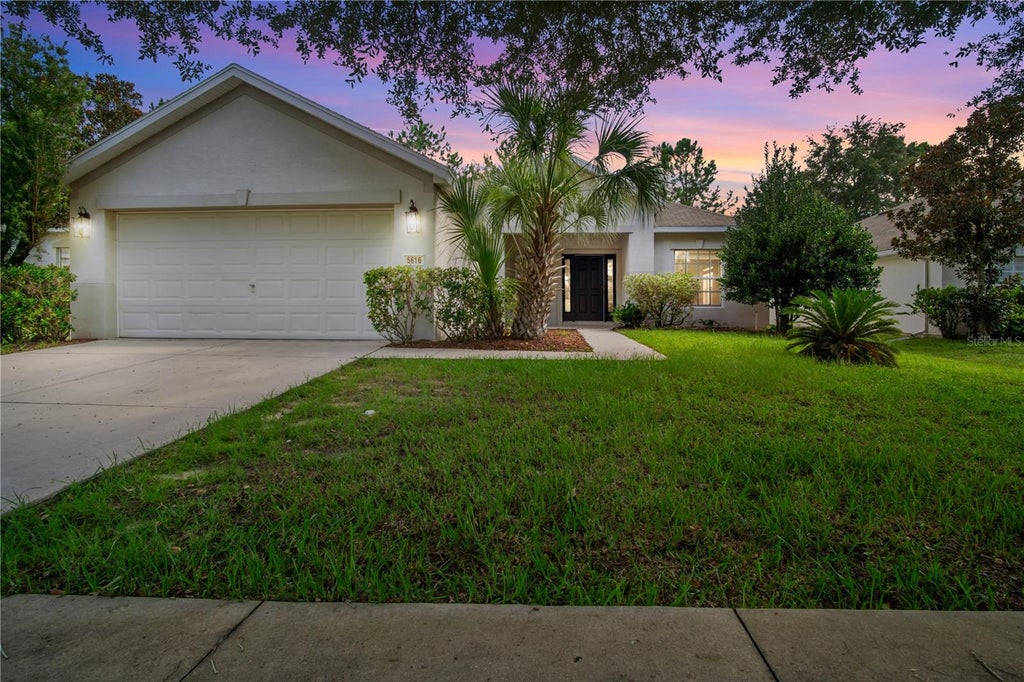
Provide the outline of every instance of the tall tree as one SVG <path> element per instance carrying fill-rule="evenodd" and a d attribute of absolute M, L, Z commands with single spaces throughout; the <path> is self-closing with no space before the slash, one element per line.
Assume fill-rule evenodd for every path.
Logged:
<path fill-rule="evenodd" d="M 735 226 L 728 228 L 720 255 L 723 267 L 722 288 L 726 298 L 748 304 L 765 304 L 775 310 L 778 333 L 789 331 L 790 317 L 784 310 L 796 296 L 809 294 L 813 290 L 830 290 L 834 288 L 876 288 L 879 281 L 880 269 L 875 267 L 876 252 L 869 235 L 847 211 L 827 199 L 809 183 L 795 162 L 795 146 L 784 148 L 765 144 L 765 169 L 753 179 L 753 185 L 736 216 Z"/>
<path fill-rule="evenodd" d="M 902 209 L 888 213 L 900 233 L 892 242 L 898 254 L 909 259 L 930 259 L 955 269 L 960 278 L 984 292 L 997 281 L 1002 267 L 1012 258 L 1016 248 L 1024 243 L 1024 141 L 1024 96 L 1016 95 L 975 110 L 964 126 L 958 127 L 951 136 L 920 158 L 906 173 L 905 191 L 919 200 Z"/>
<path fill-rule="evenodd" d="M 465 2 L 432 2 L 303 0 L 298 2 L 129 2 L 102 0 L 110 23 L 127 22 L 139 38 L 139 57 L 145 59 L 172 58 L 186 81 L 196 79 L 209 67 L 201 58 L 201 44 L 210 37 L 234 41 L 254 53 L 292 41 L 303 60 L 332 58 L 354 84 L 372 73 L 390 87 L 390 100 L 408 120 L 415 120 L 421 107 L 438 97 L 454 106 L 458 114 L 474 110 L 474 89 L 506 79 L 522 81 L 540 73 L 553 82 L 590 84 L 601 108 L 635 112 L 651 99 L 649 85 L 668 76 L 684 78 L 693 74 L 721 80 L 723 64 L 771 64 L 773 85 L 786 83 L 794 97 L 816 87 L 828 90 L 844 84 L 859 93 L 859 63 L 876 49 L 904 53 L 932 39 L 951 40 L 962 25 L 985 20 L 994 29 L 980 40 L 960 44 L 953 61 L 973 60 L 997 74 L 986 98 L 1020 90 L 1024 68 L 1024 19 L 1017 3 L 993 0 L 965 3 L 910 3 L 894 0 L 848 3 L 812 2 L 701 2 L 574 3 L 508 0 Z M 38 15 L 109 62 L 102 36 L 83 18 L 83 4 L 61 0 L 3 0 L 5 15 L 15 17 Z"/>
<path fill-rule="evenodd" d="M 89 147 L 132 122 L 142 115 L 143 97 L 137 91 L 134 83 L 120 79 L 112 74 L 98 74 L 87 79 L 89 92 L 82 111 L 82 121 L 80 129 L 81 142 L 79 151 Z"/>
<path fill-rule="evenodd" d="M 25 32 L 24 27 L 18 24 L 9 26 L 2 40 L 3 66 L 0 88 L 0 222 L 3 226 L 0 241 L 0 260 L 4 265 L 22 263 L 48 230 L 67 225 L 68 195 L 63 179 L 67 161 L 78 143 L 82 104 L 86 95 L 86 83 L 69 69 L 66 49 L 51 43 L 48 39 L 38 40 Z"/>
<path fill-rule="evenodd" d="M 663 142 L 652 149 L 653 157 L 666 173 L 667 181 L 667 196 L 669 200 L 721 213 L 730 212 L 738 202 L 738 198 L 730 190 L 723 199 L 720 186 L 712 186 L 717 178 L 718 169 L 715 160 L 705 160 L 703 150 L 697 141 L 686 138 L 682 138 L 673 145 L 667 142 Z"/>
<path fill-rule="evenodd" d="M 570 232 L 591 230 L 602 231 L 629 215 L 648 215 L 662 205 L 664 193 L 664 172 L 644 154 L 650 145 L 646 134 L 638 129 L 638 121 L 627 117 L 599 118 L 592 145 L 587 142 L 591 134 L 588 125 L 595 115 L 595 101 L 589 93 L 563 86 L 504 83 L 487 92 L 488 125 L 499 135 L 498 164 L 490 170 L 486 178 L 491 215 L 498 224 L 509 226 L 514 234 L 513 276 L 518 280 L 518 300 L 512 335 L 533 340 L 544 335 L 550 310 L 558 290 L 563 236 Z M 594 149 L 594 155 L 585 155 L 587 149 Z"/>
<path fill-rule="evenodd" d="M 409 124 L 402 130 L 397 133 L 389 131 L 388 135 L 393 140 L 417 152 L 446 165 L 454 171 L 460 168 L 463 164 L 463 158 L 452 147 L 447 138 L 445 126 L 435 129 L 432 124 L 426 121 L 421 120 Z"/>
<path fill-rule="evenodd" d="M 810 181 L 828 198 L 849 211 L 858 219 L 869 217 L 903 202 L 906 198 L 902 186 L 901 172 L 929 148 L 927 143 L 906 143 L 902 132 L 906 125 L 901 122 L 889 123 L 862 115 L 840 128 L 829 126 L 821 138 L 808 137 L 809 149 L 804 161 Z"/>

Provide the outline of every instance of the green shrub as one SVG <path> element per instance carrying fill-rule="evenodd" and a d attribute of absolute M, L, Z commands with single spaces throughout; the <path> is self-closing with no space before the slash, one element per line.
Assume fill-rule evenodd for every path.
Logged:
<path fill-rule="evenodd" d="M 0 278 L 0 329 L 4 342 L 64 341 L 74 329 L 71 323 L 71 303 L 78 294 L 72 287 L 75 277 L 67 268 L 56 266 L 41 266 L 28 264 L 3 268 Z"/>
<path fill-rule="evenodd" d="M 942 336 L 949 339 L 964 338 L 961 326 L 965 321 L 965 297 L 964 290 L 951 285 L 944 288 L 933 288 L 919 289 L 914 293 L 912 308 L 913 312 L 925 314 L 930 322 L 938 327 Z"/>
<path fill-rule="evenodd" d="M 977 338 L 1013 339 L 1024 339 L 1024 283 L 1019 276 L 1013 276 L 986 291 L 979 291 L 976 287 L 960 288 L 954 287 L 920 289 L 915 292 L 913 310 L 927 315 L 930 321 L 938 327 L 943 337 L 953 339 L 968 337 Z"/>
<path fill-rule="evenodd" d="M 376 331 L 392 343 L 408 343 L 413 340 L 417 317 L 431 308 L 431 300 L 429 278 L 421 276 L 422 270 L 408 266 L 388 266 L 371 269 L 364 274 L 369 320 Z"/>
<path fill-rule="evenodd" d="M 898 305 L 883 299 L 874 291 L 857 289 L 834 289 L 828 294 L 820 290 L 813 291 L 810 296 L 797 296 L 784 312 L 792 316 L 794 324 L 787 336 L 791 341 L 786 349 L 796 349 L 801 355 L 809 355 L 820 361 L 835 361 L 856 364 L 875 364 L 894 367 L 896 349 L 888 342 L 901 333 L 892 312 Z"/>
<path fill-rule="evenodd" d="M 993 333 L 998 338 L 1024 342 L 1024 279 L 1019 275 L 1014 275 L 995 287 L 996 294 L 1002 302 L 1001 313 Z"/>
<path fill-rule="evenodd" d="M 613 320 L 624 327 L 629 328 L 635 328 L 641 326 L 645 320 L 645 316 L 642 310 L 633 301 L 628 301 L 622 305 L 614 307 L 611 314 Z"/>
<path fill-rule="evenodd" d="M 624 287 L 627 294 L 640 310 L 645 321 L 649 319 L 654 327 L 678 326 L 684 323 L 693 311 L 693 300 L 698 290 L 697 280 L 692 275 L 681 273 L 661 273 L 659 274 L 639 274 L 627 275 L 624 279 Z"/>
<path fill-rule="evenodd" d="M 458 341 L 465 341 L 479 338 L 483 335 L 487 322 L 488 301 L 486 292 L 480 277 L 470 268 L 431 268 L 420 273 L 432 294 L 432 306 L 427 312 L 428 316 L 448 338 Z"/>
<path fill-rule="evenodd" d="M 406 266 L 377 267 L 364 275 L 370 321 L 376 331 L 393 343 L 403 344 L 413 341 L 417 319 L 424 318 L 429 320 L 451 340 L 466 341 L 482 338 L 492 333 L 491 311 L 496 309 L 506 324 L 510 324 L 515 307 L 515 289 L 513 280 L 499 278 L 495 286 L 494 301 L 476 272 L 468 268 L 415 268 Z"/>
<path fill-rule="evenodd" d="M 1024 282 L 1019 275 L 1015 275 L 982 293 L 972 288 L 966 289 L 964 299 L 965 303 L 964 316 L 970 337 L 984 338 L 1024 340 Z"/>

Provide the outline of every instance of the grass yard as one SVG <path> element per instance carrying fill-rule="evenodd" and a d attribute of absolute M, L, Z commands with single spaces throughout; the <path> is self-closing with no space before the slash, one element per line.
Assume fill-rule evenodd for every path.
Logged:
<path fill-rule="evenodd" d="M 1024 345 L 973 346 L 926 339 L 904 343 L 898 369 L 824 365 L 784 352 L 785 341 L 755 335 L 694 332 L 635 332 L 630 335 L 670 356 L 659 361 L 360 361 L 70 489 L 48 503 L 13 511 L 2 519 L 2 591 L 317 600 L 857 608 L 1024 609 Z"/>

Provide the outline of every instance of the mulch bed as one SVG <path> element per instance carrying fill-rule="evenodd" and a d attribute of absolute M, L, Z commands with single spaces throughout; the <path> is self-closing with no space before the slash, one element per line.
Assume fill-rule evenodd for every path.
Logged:
<path fill-rule="evenodd" d="M 579 332 L 574 329 L 548 329 L 544 338 L 535 340 L 527 340 L 507 338 L 466 342 L 421 340 L 401 345 L 391 344 L 395 347 L 412 348 L 443 348 L 502 351 L 533 351 L 576 352 L 592 352 L 592 349 Z"/>
<path fill-rule="evenodd" d="M 97 339 L 75 339 L 59 342 L 29 342 L 5 344 L 3 347 L 3 354 L 17 353 L 71 345 L 75 345 L 94 341 Z"/>

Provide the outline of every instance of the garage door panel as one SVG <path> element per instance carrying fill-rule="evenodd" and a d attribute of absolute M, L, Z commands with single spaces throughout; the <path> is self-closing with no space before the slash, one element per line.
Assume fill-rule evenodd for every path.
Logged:
<path fill-rule="evenodd" d="M 159 279 L 153 280 L 153 298 L 158 301 L 170 301 L 177 302 L 186 298 L 185 291 L 185 283 L 180 279 L 169 280 Z"/>
<path fill-rule="evenodd" d="M 391 213 L 343 211 L 303 212 L 270 212 L 154 214 L 121 214 L 118 218 L 118 288 L 120 331 L 121 336 L 173 336 L 251 338 L 380 338 L 368 323 L 362 275 L 368 269 L 391 262 Z"/>
<path fill-rule="evenodd" d="M 151 298 L 150 291 L 150 280 L 144 280 L 126 279 L 121 281 L 120 287 L 121 299 L 125 301 L 145 301 Z"/>

